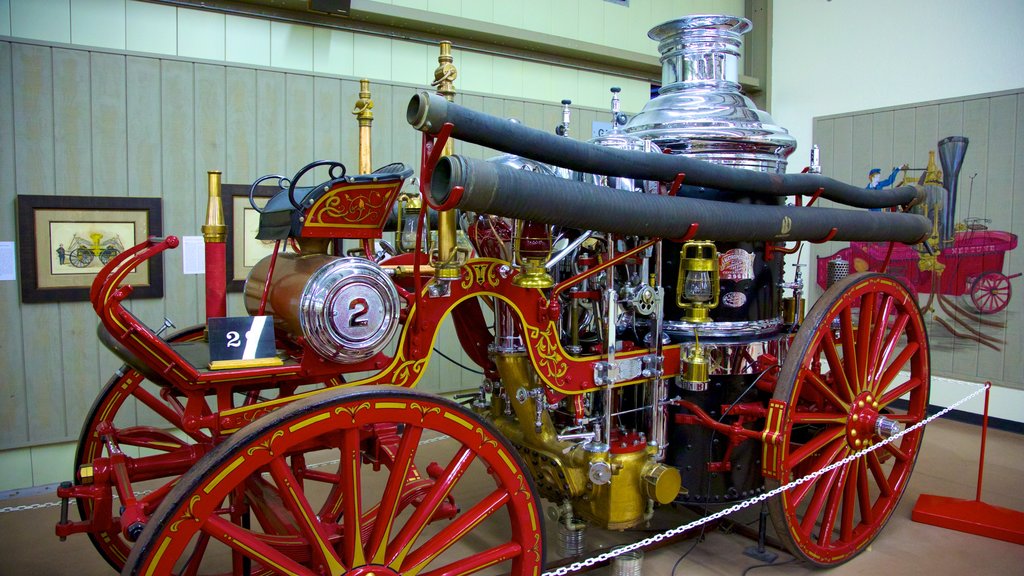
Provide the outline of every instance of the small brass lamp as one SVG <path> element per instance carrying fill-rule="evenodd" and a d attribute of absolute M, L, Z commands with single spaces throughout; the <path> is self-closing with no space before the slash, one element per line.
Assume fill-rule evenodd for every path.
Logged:
<path fill-rule="evenodd" d="M 679 272 L 677 284 L 677 305 L 683 309 L 683 320 L 689 322 L 710 322 L 709 311 L 718 305 L 719 295 L 719 281 L 718 254 L 713 242 L 705 241 L 693 241 L 683 244 L 680 254 Z"/>
<path fill-rule="evenodd" d="M 404 193 L 398 197 L 398 217 L 396 237 L 399 253 L 410 253 L 416 250 L 416 238 L 418 223 L 422 208 L 422 198 L 416 193 Z M 424 224 L 423 239 L 421 246 L 422 251 L 428 249 L 427 240 L 429 236 L 429 229 L 430 223 L 428 217 Z"/>
<path fill-rule="evenodd" d="M 517 220 L 514 244 L 514 259 L 522 265 L 520 273 L 512 280 L 514 285 L 525 288 L 551 288 L 554 284 L 554 280 L 547 272 L 545 265 L 550 257 L 552 246 L 550 226 L 539 222 Z"/>

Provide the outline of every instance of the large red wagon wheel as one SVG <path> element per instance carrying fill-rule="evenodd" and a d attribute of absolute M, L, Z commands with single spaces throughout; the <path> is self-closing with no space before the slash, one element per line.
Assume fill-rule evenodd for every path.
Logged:
<path fill-rule="evenodd" d="M 89 479 L 82 476 L 82 471 L 90 469 L 95 459 L 103 456 L 105 452 L 103 438 L 107 436 L 126 449 L 132 447 L 144 450 L 151 455 L 159 454 L 167 457 L 180 456 L 183 468 L 176 472 L 166 467 L 164 476 L 176 477 L 198 459 L 203 453 L 192 453 L 193 444 L 210 444 L 210 439 L 204 436 L 196 436 L 187 441 L 183 440 L 181 416 L 171 399 L 154 392 L 155 386 L 143 385 L 147 378 L 137 370 L 125 363 L 108 381 L 87 413 L 78 442 L 75 459 L 75 481 L 80 484 Z M 122 568 L 132 545 L 115 526 L 113 530 L 88 533 L 94 545 L 104 559 L 118 571 Z M 203 339 L 205 326 L 199 325 L 175 333 L 166 339 L 170 342 L 188 342 Z M 83 521 L 94 515 L 95 500 L 80 498 L 76 502 Z M 149 422 L 153 425 L 124 425 L 123 409 L 132 412 L 126 417 L 131 421 Z M 116 517 L 119 503 L 115 500 L 108 503 L 111 508 L 110 517 Z M 149 472 L 146 478 L 152 480 L 162 477 Z M 177 430 L 179 434 L 172 434 L 167 430 Z"/>
<path fill-rule="evenodd" d="M 987 272 L 974 279 L 970 287 L 970 297 L 973 304 L 981 313 L 988 314 L 996 313 L 1005 309 L 1009 302 L 1012 294 L 1012 287 L 1008 277 L 998 272 Z"/>
<path fill-rule="evenodd" d="M 774 398 L 787 403 L 779 446 L 767 446 L 764 465 L 767 485 L 772 488 L 820 470 L 925 418 L 930 382 L 927 334 L 916 302 L 901 283 L 880 273 L 855 274 L 832 286 L 816 303 L 794 339 L 780 374 Z M 866 548 L 888 520 L 904 492 L 922 443 L 923 429 L 918 429 L 895 441 L 786 492 L 769 502 L 777 533 L 795 556 L 822 567 L 845 562 Z"/>
<path fill-rule="evenodd" d="M 536 575 L 543 568 L 542 521 L 535 488 L 519 456 L 491 426 L 457 404 L 424 393 L 393 387 L 359 387 L 326 391 L 292 404 L 248 425 L 204 457 L 191 471 L 184 475 L 151 518 L 128 559 L 124 574 L 281 573 L 301 575 L 334 574 L 393 576 L 400 574 L 465 574 L 487 572 Z M 246 487 L 255 481 L 277 495 L 283 530 L 270 530 L 265 526 L 242 527 L 231 516 L 249 505 Z M 337 489 L 301 481 L 293 472 L 295 459 L 311 462 L 325 458 L 337 458 L 343 463 L 333 481 Z M 376 450 L 380 430 L 392 430 L 398 437 L 389 458 L 391 466 L 381 466 Z M 426 488 L 409 497 L 410 480 L 416 480 L 415 470 L 424 470 L 430 477 Z M 338 504 L 330 514 L 316 513 L 325 499 Z M 449 437 L 442 442 L 426 442 L 441 435 Z M 443 509 L 454 500 L 460 508 Z"/>
<path fill-rule="evenodd" d="M 216 440 L 204 432 L 187 432 L 182 420 L 185 400 L 173 391 L 150 382 L 140 371 L 126 364 L 113 375 L 96 398 L 84 421 L 75 456 L 75 480 L 78 485 L 90 482 L 82 471 L 91 471 L 95 459 L 108 456 L 104 439 L 110 439 L 128 455 L 130 464 L 126 467 L 130 486 L 148 514 L 155 510 L 179 476 L 189 469 L 212 448 Z M 119 572 L 122 568 L 134 544 L 124 535 L 119 517 L 120 502 L 116 499 L 100 501 L 99 505 L 110 509 L 97 511 L 97 499 L 79 498 L 77 504 L 82 519 L 107 518 L 110 528 L 87 533 L 102 557 Z M 264 494 L 259 483 L 254 482 L 247 487 L 259 501 L 252 511 L 267 522 L 276 504 Z M 176 332 L 166 339 L 172 343 L 194 342 L 204 338 L 205 325 L 198 325 Z M 300 459 L 295 464 L 297 475 L 316 479 L 317 471 L 307 469 Z M 275 396 L 283 392 L 277 389 L 267 392 Z M 327 386 L 337 385 L 341 380 L 331 380 Z M 253 397 L 245 401 L 259 401 L 260 397 Z"/>

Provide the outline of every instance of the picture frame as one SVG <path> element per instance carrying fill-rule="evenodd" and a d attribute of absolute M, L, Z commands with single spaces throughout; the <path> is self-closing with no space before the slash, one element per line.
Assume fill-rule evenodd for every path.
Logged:
<path fill-rule="evenodd" d="M 274 242 L 257 240 L 256 235 L 259 222 L 259 213 L 253 209 L 249 201 L 250 185 L 222 184 L 221 194 L 225 220 L 228 230 L 226 242 L 227 292 L 241 292 L 244 288 L 244 284 L 253 265 L 273 251 Z M 275 186 L 257 186 L 253 194 L 254 201 L 261 207 L 275 194 L 282 190 Z"/>
<path fill-rule="evenodd" d="M 115 256 L 153 236 L 159 237 L 162 233 L 162 209 L 161 198 L 17 195 L 17 223 L 22 302 L 27 304 L 89 300 L 90 287 L 98 272 Z M 163 294 L 163 262 L 160 257 L 143 263 L 125 278 L 125 283 L 133 285 L 133 298 L 161 298 Z"/>

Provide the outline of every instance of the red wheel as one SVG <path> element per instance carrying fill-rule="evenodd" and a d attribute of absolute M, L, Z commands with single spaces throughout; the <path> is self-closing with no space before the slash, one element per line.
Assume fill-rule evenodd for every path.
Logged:
<path fill-rule="evenodd" d="M 124 574 L 286 573 L 299 575 L 334 574 L 393 576 L 400 574 L 466 574 L 490 571 L 519 575 L 536 574 L 543 568 L 542 521 L 535 489 L 520 457 L 491 426 L 455 403 L 423 393 L 392 387 L 360 387 L 328 391 L 301 400 L 254 422 L 213 450 L 182 478 L 153 515 L 128 559 Z M 245 528 L 232 518 L 254 505 L 248 500 L 253 482 L 262 487 L 267 500 L 279 503 L 273 512 L 281 525 L 269 527 L 260 520 Z M 293 472 L 297 458 L 309 462 L 336 459 L 343 464 L 336 475 L 326 475 L 317 482 L 303 481 Z M 395 443 L 380 439 L 390 431 Z M 428 442 L 442 435 L 448 437 L 442 442 Z M 391 445 L 384 458 L 380 446 Z"/>
<path fill-rule="evenodd" d="M 1012 293 L 1012 288 L 1009 278 L 999 272 L 987 272 L 974 279 L 970 287 L 970 297 L 973 304 L 981 313 L 991 314 L 1004 310 L 1009 303 Z"/>
<path fill-rule="evenodd" d="M 95 459 L 103 456 L 105 451 L 103 436 L 109 436 L 121 446 L 145 449 L 148 454 L 165 457 L 182 456 L 184 465 L 179 472 L 170 474 L 171 479 L 177 476 L 200 458 L 201 453 L 190 453 L 191 445 L 183 440 L 181 417 L 173 401 L 154 391 L 158 387 L 146 382 L 145 376 L 126 364 L 113 375 L 97 397 L 86 416 L 78 442 L 75 459 L 75 482 L 83 484 L 82 469 L 89 470 Z M 122 568 L 132 545 L 121 533 L 116 517 L 119 506 L 117 501 L 110 501 L 111 510 L 102 512 L 112 519 L 111 529 L 88 533 L 95 547 L 108 563 L 118 571 Z M 205 326 L 199 325 L 177 332 L 168 337 L 168 342 L 187 342 L 203 339 Z M 76 503 L 83 520 L 94 516 L 95 500 L 79 498 Z M 210 444 L 209 437 L 193 436 L 192 443 Z M 181 436 L 172 435 L 167 429 L 178 430 Z M 124 426 L 125 419 L 135 424 Z M 153 509 L 159 502 L 151 499 Z M 149 475 L 154 480 L 160 477 Z"/>
<path fill-rule="evenodd" d="M 828 466 L 926 417 L 930 375 L 927 337 L 918 306 L 905 287 L 892 278 L 878 273 L 852 275 L 834 285 L 818 300 L 795 337 L 779 377 L 774 399 L 786 403 L 780 444 L 765 446 L 764 470 L 768 487 L 773 488 Z M 844 563 L 866 548 L 888 520 L 904 492 L 922 443 L 923 429 L 919 429 L 891 443 L 786 492 L 769 502 L 776 531 L 795 556 L 822 567 Z"/>

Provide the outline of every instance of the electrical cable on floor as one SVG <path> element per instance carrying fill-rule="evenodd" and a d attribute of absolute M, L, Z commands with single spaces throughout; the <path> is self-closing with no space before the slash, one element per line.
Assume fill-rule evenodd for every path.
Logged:
<path fill-rule="evenodd" d="M 486 374 L 483 371 L 471 368 L 464 365 L 458 361 L 448 356 L 435 347 L 432 350 L 443 358 L 465 370 L 475 374 L 482 375 Z"/>

